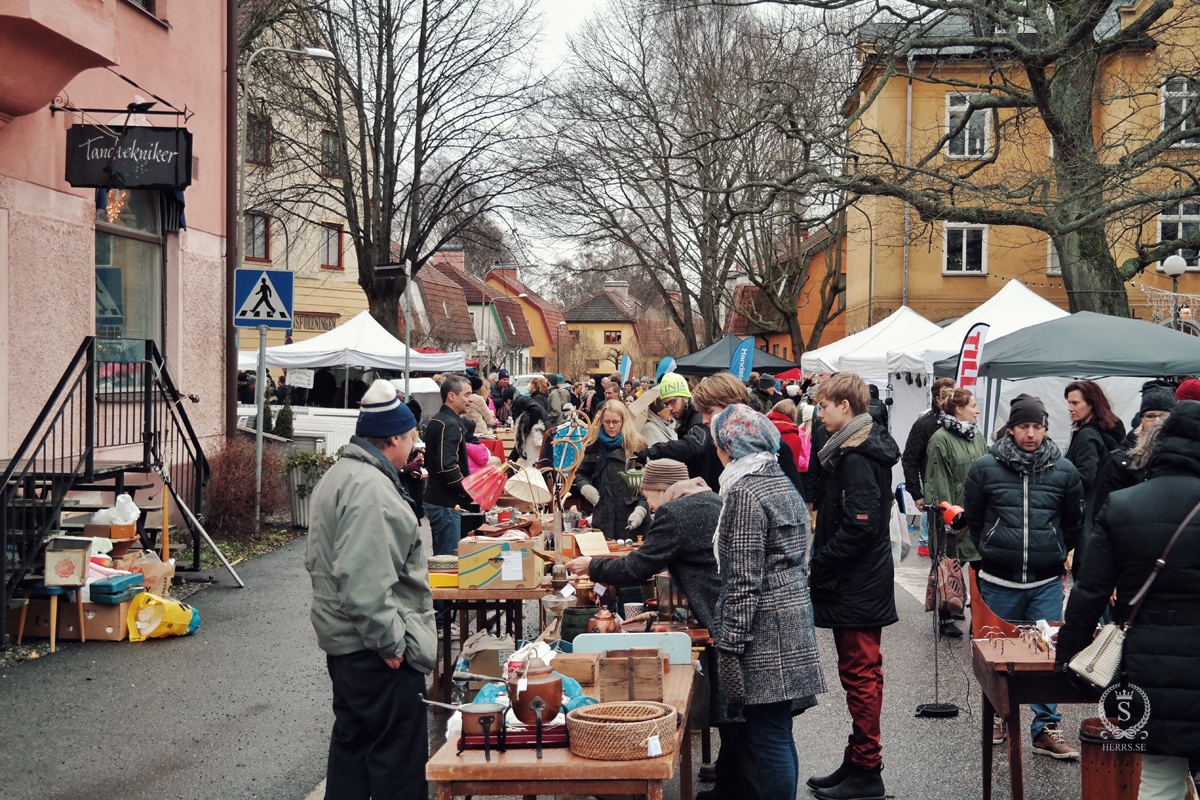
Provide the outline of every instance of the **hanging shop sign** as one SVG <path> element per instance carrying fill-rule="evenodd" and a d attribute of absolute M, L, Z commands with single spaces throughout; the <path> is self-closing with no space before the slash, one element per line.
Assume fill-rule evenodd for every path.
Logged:
<path fill-rule="evenodd" d="M 66 182 L 75 187 L 93 187 L 127 189 L 184 190 L 192 181 L 192 133 L 182 128 L 129 127 L 125 128 L 90 125 L 73 125 L 67 132 L 66 167 Z"/>

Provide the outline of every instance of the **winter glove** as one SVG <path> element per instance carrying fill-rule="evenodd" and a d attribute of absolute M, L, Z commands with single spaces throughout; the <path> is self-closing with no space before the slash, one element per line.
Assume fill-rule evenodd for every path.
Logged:
<path fill-rule="evenodd" d="M 639 462 L 645 464 L 653 457 L 650 454 L 650 448 L 645 448 L 634 454 L 634 459 Z"/>
<path fill-rule="evenodd" d="M 626 527 L 627 530 L 633 530 L 639 527 L 644 520 L 647 514 L 647 509 L 638 505 L 630 514 Z"/>
<path fill-rule="evenodd" d="M 746 694 L 744 677 L 739 656 L 733 653 L 717 650 L 718 679 L 724 692 L 730 713 L 736 714 L 745 706 Z"/>
<path fill-rule="evenodd" d="M 589 484 L 582 487 L 580 493 L 584 499 L 585 499 L 594 507 L 598 505 L 600 500 L 600 496 L 598 490 L 593 486 Z"/>

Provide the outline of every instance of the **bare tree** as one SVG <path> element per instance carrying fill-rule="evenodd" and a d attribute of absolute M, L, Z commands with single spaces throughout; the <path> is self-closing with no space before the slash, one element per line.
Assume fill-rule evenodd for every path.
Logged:
<path fill-rule="evenodd" d="M 1127 316 L 1128 306 L 1124 283 L 1150 264 L 1177 250 L 1200 248 L 1200 233 L 1193 224 L 1164 225 L 1162 241 L 1153 220 L 1164 210 L 1198 196 L 1200 124 L 1196 102 L 1200 89 L 1194 52 L 1200 6 L 1161 0 L 1136 5 L 1106 0 L 1033 0 L 1007 4 L 984 0 L 916 0 L 896 5 L 880 0 L 780 0 L 768 6 L 807 9 L 815 25 L 829 20 L 828 11 L 853 8 L 853 26 L 840 16 L 828 42 L 845 42 L 859 62 L 843 106 L 844 121 L 836 130 L 812 129 L 793 113 L 786 91 L 779 102 L 763 103 L 759 123 L 788 132 L 801 147 L 837 156 L 807 158 L 772 183 L 783 192 L 816 180 L 834 191 L 902 200 L 923 223 L 945 222 L 1022 227 L 1046 233 L 1057 251 L 1071 308 Z M 955 101 L 945 118 L 912 131 L 909 142 L 891 120 L 877 118 L 879 98 L 908 84 L 937 86 Z M 1136 254 L 1118 265 L 1116 252 L 1122 249 Z"/>
<path fill-rule="evenodd" d="M 359 279 L 374 318 L 395 334 L 405 279 L 376 274 L 375 267 L 397 259 L 421 268 L 436 249 L 470 232 L 478 219 L 506 207 L 511 197 L 526 186 L 532 173 L 521 156 L 531 135 L 530 118 L 540 100 L 541 82 L 529 60 L 536 31 L 532 0 L 323 0 L 273 34 L 307 43 L 318 41 L 335 53 L 338 68 L 317 74 L 302 62 L 272 61 L 268 80 L 255 79 L 273 107 L 286 109 L 288 124 L 272 131 L 275 156 L 261 178 L 257 201 L 309 219 L 343 215 L 358 263 Z"/>

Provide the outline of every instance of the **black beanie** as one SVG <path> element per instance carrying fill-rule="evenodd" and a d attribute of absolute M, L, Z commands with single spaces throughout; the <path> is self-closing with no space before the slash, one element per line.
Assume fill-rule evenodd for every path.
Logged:
<path fill-rule="evenodd" d="M 482 388 L 483 384 L 482 379 L 472 373 L 468 377 L 471 388 L 473 392 L 478 392 Z"/>
<path fill-rule="evenodd" d="M 1177 401 L 1174 392 L 1168 387 L 1157 385 L 1146 387 L 1142 394 L 1141 403 L 1139 414 L 1143 414 L 1152 411 L 1163 411 L 1170 412 L 1175 408 Z"/>
<path fill-rule="evenodd" d="M 1026 394 L 1020 394 L 1012 400 L 1009 417 L 1005 425 L 1006 428 L 1013 428 L 1020 424 L 1033 422 L 1048 427 L 1048 415 L 1045 407 L 1040 398 Z"/>
<path fill-rule="evenodd" d="M 773 388 L 776 384 L 776 380 L 774 376 L 767 374 L 762 374 L 758 380 L 758 388 L 762 389 Z"/>
<path fill-rule="evenodd" d="M 560 381 L 558 374 L 547 374 L 546 376 L 548 383 L 552 386 L 557 386 Z"/>

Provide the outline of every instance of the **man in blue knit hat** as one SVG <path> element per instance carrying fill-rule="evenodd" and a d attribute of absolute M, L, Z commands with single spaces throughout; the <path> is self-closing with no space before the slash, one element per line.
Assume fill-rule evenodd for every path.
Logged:
<path fill-rule="evenodd" d="M 416 438 L 416 421 L 389 381 L 376 380 L 364 395 L 356 430 L 342 456 L 318 483 L 311 497 L 311 522 L 305 563 L 314 589 L 310 616 L 320 648 L 327 653 L 327 666 L 332 682 L 335 719 L 328 758 L 326 797 L 426 800 L 425 766 L 427 749 L 426 711 L 418 699 L 435 662 L 437 637 L 427 565 L 414 514 L 401 487 L 398 470 L 407 464 Z"/>

